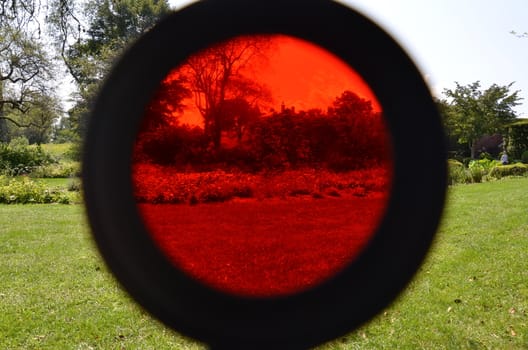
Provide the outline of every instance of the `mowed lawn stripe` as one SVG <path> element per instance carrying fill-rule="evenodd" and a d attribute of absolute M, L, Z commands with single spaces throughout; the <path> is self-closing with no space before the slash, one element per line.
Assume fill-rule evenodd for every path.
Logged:
<path fill-rule="evenodd" d="M 519 178 L 479 184 L 450 187 L 446 213 L 429 257 L 410 286 L 392 306 L 358 330 L 319 348 L 324 350 L 377 349 L 527 349 L 528 343 L 528 178 Z M 0 211 L 0 349 L 204 349 L 201 345 L 186 339 L 162 326 L 131 301 L 108 272 L 95 249 L 88 232 L 82 207 L 77 205 L 1 205 Z"/>
<path fill-rule="evenodd" d="M 107 270 L 89 236 L 83 208 L 79 205 L 0 205 L 0 306 L 0 349 L 119 349 L 123 348 L 150 349 L 203 349 L 200 345 L 189 341 L 160 325 L 133 303 Z"/>
<path fill-rule="evenodd" d="M 262 296 L 292 293 L 309 287 L 331 276 L 358 255 L 371 236 L 384 210 L 385 202 L 383 198 L 362 197 L 314 199 L 310 198 L 304 199 L 289 199 L 251 200 L 199 205 L 143 204 L 139 206 L 159 246 L 176 264 L 195 277 L 220 289 L 244 295 L 257 295 Z"/>

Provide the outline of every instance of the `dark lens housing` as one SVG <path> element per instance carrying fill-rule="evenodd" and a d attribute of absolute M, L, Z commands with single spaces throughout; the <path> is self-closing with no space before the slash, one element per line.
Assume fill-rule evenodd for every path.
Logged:
<path fill-rule="evenodd" d="M 430 246 L 440 219 L 445 197 L 446 171 L 444 140 L 440 118 L 427 87 L 416 67 L 394 40 L 374 23 L 350 9 L 331 1 L 285 1 L 209 0 L 194 4 L 168 17 L 135 43 L 117 63 L 101 90 L 90 119 L 83 162 L 83 180 L 87 211 L 97 245 L 113 273 L 135 300 L 157 318 L 177 331 L 218 348 L 300 349 L 314 346 L 349 332 L 378 313 L 397 297 L 417 270 Z M 361 75 L 373 90 L 382 106 L 392 141 L 394 169 L 388 209 L 374 237 L 361 255 L 340 273 L 317 287 L 290 296 L 267 298 L 248 298 L 222 293 L 197 282 L 171 264 L 152 241 L 140 217 L 134 196 L 131 175 L 132 150 L 145 108 L 156 88 L 170 70 L 198 51 L 238 35 L 283 34 L 307 40 L 337 55 Z"/>

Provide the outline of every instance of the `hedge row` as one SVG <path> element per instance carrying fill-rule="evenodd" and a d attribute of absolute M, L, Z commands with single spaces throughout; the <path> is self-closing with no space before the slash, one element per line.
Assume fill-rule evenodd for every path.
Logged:
<path fill-rule="evenodd" d="M 358 170 L 345 173 L 335 173 L 324 170 L 307 169 L 265 173 L 228 172 L 221 170 L 199 173 L 195 172 L 187 173 L 180 172 L 173 168 L 147 164 L 136 164 L 133 171 L 134 187 L 134 193 L 137 201 L 143 203 L 187 203 L 192 204 L 218 202 L 223 202 L 239 198 L 252 198 L 260 200 L 266 199 L 310 196 L 316 199 L 328 197 L 340 197 L 353 196 L 357 197 L 374 196 L 384 196 L 388 191 L 390 176 L 387 169 L 381 168 L 374 168 L 367 170 Z"/>
<path fill-rule="evenodd" d="M 34 181 L 27 177 L 15 178 L 11 178 L 4 176 L 0 176 L 0 204 L 44 204 L 51 203 L 68 204 L 72 202 L 72 196 L 66 189 L 54 188 L 48 188 L 42 183 Z"/>
<path fill-rule="evenodd" d="M 528 176 L 528 165 L 521 163 L 514 163 L 516 164 L 505 165 L 501 165 L 497 166 L 492 169 L 489 174 L 490 177 L 499 179 L 504 177 L 513 176 Z"/>
<path fill-rule="evenodd" d="M 450 159 L 448 161 L 448 183 L 451 185 L 459 184 L 476 183 L 482 182 L 484 180 L 490 180 L 499 179 L 512 176 L 528 176 L 528 164 L 518 163 L 506 165 L 501 165 L 498 161 L 494 161 L 485 159 L 470 162 L 468 167 L 466 168 L 462 162 Z"/>

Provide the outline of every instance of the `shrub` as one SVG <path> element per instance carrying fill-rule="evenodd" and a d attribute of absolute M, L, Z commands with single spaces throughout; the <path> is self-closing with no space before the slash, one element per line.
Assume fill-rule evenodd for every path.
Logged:
<path fill-rule="evenodd" d="M 473 182 L 481 182 L 484 177 L 495 167 L 501 164 L 499 161 L 491 159 L 483 158 L 483 159 L 471 161 L 468 166 Z"/>
<path fill-rule="evenodd" d="M 480 159 L 482 160 L 486 159 L 484 160 L 493 160 L 494 158 L 490 153 L 486 152 L 482 152 L 480 155 Z"/>
<path fill-rule="evenodd" d="M 483 170 L 479 167 L 470 167 L 469 170 L 470 177 L 472 182 L 477 183 L 481 183 L 484 176 L 485 175 Z"/>
<path fill-rule="evenodd" d="M 289 194 L 291 196 L 301 196 L 308 195 L 312 194 L 312 191 L 308 190 L 310 189 L 302 188 L 298 188 L 290 191 Z"/>
<path fill-rule="evenodd" d="M 528 176 L 528 165 L 520 163 L 514 163 L 516 164 L 504 165 L 500 165 L 495 167 L 491 170 L 489 175 L 490 177 L 499 179 L 504 177 L 511 176 Z"/>
<path fill-rule="evenodd" d="M 23 137 L 13 139 L 9 144 L 4 143 L 0 143 L 0 173 L 5 175 L 16 176 L 28 174 L 37 166 L 52 164 L 56 162 L 49 153 L 44 152 L 40 146 L 34 147 L 30 147 L 27 139 Z"/>
<path fill-rule="evenodd" d="M 232 192 L 232 193 L 234 197 L 243 198 L 251 198 L 254 196 L 253 189 L 248 185 L 243 185 L 241 186 L 237 186 L 233 187 Z"/>
<path fill-rule="evenodd" d="M 30 176 L 34 178 L 65 178 L 76 177 L 80 176 L 80 162 L 62 162 L 60 163 L 43 165 L 35 167 L 32 170 Z"/>
<path fill-rule="evenodd" d="M 521 156 L 521 161 L 526 164 L 528 164 L 528 150 L 527 150 L 523 152 Z"/>
<path fill-rule="evenodd" d="M 361 164 L 357 162 L 357 159 L 353 157 L 340 155 L 332 155 L 327 163 L 327 168 L 335 172 L 348 172 L 360 168 Z"/>
<path fill-rule="evenodd" d="M 528 121 L 524 120 L 519 120 L 519 121 L 509 125 L 508 136 L 509 141 L 508 144 L 508 152 L 513 159 L 522 159 L 523 152 L 528 152 Z M 523 162 L 528 163 L 528 158 Z"/>
<path fill-rule="evenodd" d="M 471 161 L 468 167 L 470 168 L 474 167 L 477 168 L 477 167 L 483 170 L 485 174 L 488 174 L 491 169 L 499 165 L 501 165 L 500 161 L 492 159 L 484 158 L 483 159 Z"/>
<path fill-rule="evenodd" d="M 71 192 L 80 192 L 82 188 L 82 184 L 80 179 L 78 178 L 73 178 L 69 180 L 67 186 L 67 190 Z"/>
<path fill-rule="evenodd" d="M 472 182 L 472 178 L 470 173 L 465 167 L 463 163 L 449 158 L 448 163 L 448 183 L 451 185 L 460 184 L 464 184 Z"/>
<path fill-rule="evenodd" d="M 64 190 L 46 188 L 44 184 L 33 181 L 27 177 L 17 178 L 9 178 L 1 175 L 0 180 L 0 203 L 9 204 L 54 203 L 68 204 L 70 201 Z"/>
<path fill-rule="evenodd" d="M 207 202 L 222 202 L 237 198 L 286 198 L 290 196 L 321 194 L 331 197 L 337 197 L 349 195 L 366 195 L 386 192 L 389 178 L 385 169 L 359 170 L 347 173 L 333 173 L 326 170 L 309 169 L 256 173 L 230 172 L 219 170 L 208 172 L 180 172 L 175 168 L 158 166 L 150 164 L 137 164 L 133 169 L 135 199 L 139 202 L 154 203 L 186 203 L 197 204 Z"/>
<path fill-rule="evenodd" d="M 135 160 L 143 162 L 146 161 L 159 165 L 178 165 L 193 164 L 214 163 L 215 160 L 212 152 L 208 152 L 207 145 L 208 147 L 207 139 L 199 128 L 192 128 L 186 126 L 175 128 L 164 128 L 157 132 L 143 133 L 139 141 L 135 146 L 134 155 Z"/>
<path fill-rule="evenodd" d="M 69 148 L 64 154 L 65 157 L 73 161 L 81 161 L 82 155 L 82 147 L 80 142 L 77 142 L 72 144 Z"/>
<path fill-rule="evenodd" d="M 324 193 L 328 196 L 333 197 L 341 197 L 341 195 L 338 190 L 334 189 L 329 189 Z"/>
<path fill-rule="evenodd" d="M 462 158 L 462 162 L 463 164 L 466 168 L 468 167 L 470 162 L 474 160 L 473 159 L 469 157 L 464 157 L 466 158 Z"/>

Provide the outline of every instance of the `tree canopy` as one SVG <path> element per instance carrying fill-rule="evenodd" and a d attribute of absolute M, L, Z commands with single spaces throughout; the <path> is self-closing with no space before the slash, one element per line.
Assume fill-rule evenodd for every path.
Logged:
<path fill-rule="evenodd" d="M 252 108 L 246 100 L 228 99 L 224 101 L 223 112 L 227 119 L 221 132 L 221 141 L 218 149 L 212 148 L 210 139 L 203 128 L 186 124 L 174 124 L 144 123 L 135 148 L 134 156 L 137 161 L 184 168 L 188 166 L 199 168 L 219 166 L 236 167 L 252 171 L 301 167 L 324 167 L 336 171 L 346 171 L 385 164 L 390 161 L 388 134 L 381 113 L 373 110 L 371 102 L 360 97 L 352 91 L 345 91 L 328 107 L 328 112 L 318 109 L 296 111 L 294 107 L 282 106 L 281 110 L 264 114 Z M 153 118 L 160 119 L 160 114 L 149 114 L 146 119 Z M 241 123 L 240 119 L 244 119 L 242 130 L 238 129 L 237 121 Z"/>
<path fill-rule="evenodd" d="M 115 60 L 123 51 L 130 44 L 141 35 L 147 31 L 158 21 L 171 12 L 167 0 L 87 0 L 83 1 L 67 0 L 50 0 L 52 9 L 48 17 L 48 22 L 52 29 L 56 44 L 56 48 L 75 83 L 78 90 L 75 104 L 70 113 L 77 134 L 82 135 L 84 131 L 87 120 L 89 105 Z"/>
<path fill-rule="evenodd" d="M 10 137 L 26 133 L 36 142 L 42 142 L 51 135 L 49 129 L 64 131 L 62 135 L 75 134 L 71 139 L 80 139 L 84 131 L 89 104 L 117 56 L 131 43 L 171 11 L 168 0 L 0 0 L 0 141 L 8 141 Z M 155 99 L 167 102 L 149 106 L 147 113 L 163 115 L 156 123 L 177 123 L 176 118 L 170 118 L 184 107 L 184 99 L 190 97 L 202 115 L 205 137 L 218 151 L 222 132 L 233 132 L 241 144 L 249 128 L 268 106 L 272 93 L 247 74 L 255 64 L 266 57 L 265 52 L 272 48 L 264 35 L 240 38 L 208 48 L 190 58 L 176 78 L 162 82 Z M 515 107 L 520 104 L 519 91 L 513 91 L 513 83 L 503 86 L 494 84 L 484 90 L 479 81 L 466 85 L 456 84 L 455 89 L 444 89 L 444 99 L 438 101 L 450 138 L 466 145 L 474 158 L 476 141 L 482 136 L 505 131 L 505 127 L 515 121 Z M 60 76 L 58 67 L 67 72 L 77 87 L 73 108 L 57 123 L 63 113 L 56 91 Z M 346 119 L 345 106 L 349 107 L 358 102 L 365 115 L 374 115 L 371 105 L 353 99 L 358 97 L 344 94 L 336 99 L 333 105 L 329 106 L 328 115 L 337 114 Z M 367 123 L 370 118 L 358 118 L 356 122 Z M 523 38 L 527 35 L 512 32 Z M 307 115 L 315 111 L 301 111 Z"/>
<path fill-rule="evenodd" d="M 264 54 L 271 44 L 270 40 L 265 36 L 246 36 L 233 39 L 206 49 L 201 52 L 190 57 L 181 69 L 181 73 L 188 81 L 190 89 L 194 95 L 195 103 L 203 118 L 205 134 L 212 142 L 215 148 L 219 149 L 222 130 L 227 126 L 221 124 L 226 122 L 226 111 L 234 107 L 233 103 L 228 103 L 227 100 L 238 101 L 244 100 L 255 108 L 259 100 L 271 98 L 266 88 L 253 80 L 249 79 L 243 74 L 243 70 L 250 64 L 254 64 L 259 59 L 264 59 Z"/>
<path fill-rule="evenodd" d="M 38 105 L 41 100 L 51 95 L 54 87 L 51 83 L 54 72 L 51 58 L 46 50 L 41 27 L 38 17 L 39 3 L 33 0 L 10 1 L 0 0 L 0 141 L 8 141 L 9 124 L 19 127 L 28 127 L 32 125 L 32 121 L 22 117 L 14 117 L 13 114 L 25 114 L 34 106 Z"/>
<path fill-rule="evenodd" d="M 444 119 L 445 125 L 450 135 L 456 137 L 460 143 L 466 143 L 471 152 L 471 157 L 474 158 L 476 153 L 475 144 L 478 139 L 485 135 L 490 135 L 503 132 L 508 124 L 512 122 L 516 119 L 516 113 L 514 108 L 520 104 L 519 91 L 511 91 L 513 83 L 503 86 L 495 84 L 484 90 L 481 89 L 481 85 L 478 81 L 464 86 L 457 83 L 455 89 L 445 89 L 444 94 L 448 99 L 439 102 Z"/>
<path fill-rule="evenodd" d="M 169 3 L 165 0 L 0 0 L 0 141 L 6 141 L 22 132 L 45 135 L 50 133 L 35 132 L 47 124 L 46 129 L 57 120 L 57 112 L 62 115 L 61 104 L 56 95 L 57 87 L 63 77 L 57 68 L 66 66 L 68 73 L 75 83 L 78 92 L 72 96 L 75 104 L 68 114 L 69 121 L 60 123 L 57 130 L 67 126 L 77 135 L 74 139 L 79 139 L 83 132 L 89 104 L 115 59 L 131 42 L 151 28 L 158 20 L 170 12 Z M 58 104 L 53 108 L 49 108 L 49 100 Z M 39 142 L 43 141 L 42 137 L 32 137 Z"/>

